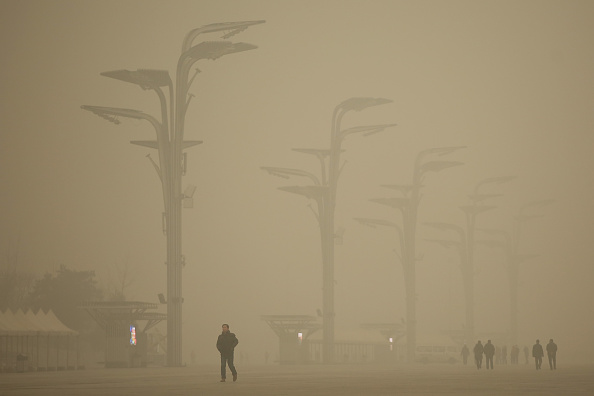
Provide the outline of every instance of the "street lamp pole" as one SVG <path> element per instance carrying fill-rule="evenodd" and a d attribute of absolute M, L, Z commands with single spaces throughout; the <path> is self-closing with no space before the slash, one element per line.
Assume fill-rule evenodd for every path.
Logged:
<path fill-rule="evenodd" d="M 425 223 L 425 225 L 431 226 L 444 231 L 451 230 L 455 231 L 459 236 L 459 241 L 443 240 L 428 240 L 439 243 L 446 247 L 456 247 L 460 256 L 460 266 L 463 282 L 465 294 L 465 315 L 466 319 L 465 328 L 465 341 L 470 342 L 475 338 L 474 318 L 474 256 L 475 242 L 474 238 L 476 221 L 476 216 L 480 213 L 490 210 L 496 207 L 482 204 L 484 200 L 501 195 L 502 194 L 480 194 L 479 188 L 486 184 L 499 184 L 507 182 L 515 178 L 512 176 L 495 177 L 482 180 L 476 184 L 472 195 L 469 196 L 472 202 L 470 205 L 462 206 L 460 208 L 465 214 L 465 229 L 461 227 L 447 223 Z"/>
<path fill-rule="evenodd" d="M 141 119 L 149 121 L 157 132 L 157 141 L 133 141 L 131 143 L 159 150 L 159 165 L 148 156 L 157 172 L 162 185 L 164 204 L 164 231 L 166 235 L 167 257 L 167 366 L 178 367 L 182 365 L 182 269 L 186 262 L 181 250 L 182 236 L 182 222 L 181 211 L 183 199 L 187 198 L 181 190 L 182 177 L 185 173 L 185 149 L 201 143 L 201 141 L 184 141 L 184 126 L 185 118 L 190 101 L 189 89 L 196 75 L 189 79 L 189 70 L 198 60 L 205 59 L 215 60 L 225 55 L 258 48 L 250 44 L 225 41 L 207 41 L 192 45 L 195 38 L 201 33 L 226 32 L 221 38 L 227 38 L 253 25 L 262 23 L 265 21 L 248 21 L 244 22 L 218 23 L 204 26 L 188 33 L 183 41 L 182 52 L 178 60 L 175 87 L 167 71 L 155 70 L 139 70 L 135 71 L 121 70 L 102 73 L 102 75 L 138 85 L 143 89 L 152 89 L 157 93 L 161 106 L 161 122 L 153 117 L 137 110 L 82 105 L 82 109 L 90 111 L 117 124 L 121 123 L 118 117 Z M 164 85 L 169 88 L 169 104 L 161 89 Z"/>
<path fill-rule="evenodd" d="M 282 190 L 303 195 L 310 199 L 315 199 L 319 209 L 315 213 L 320 230 L 322 257 L 322 281 L 323 289 L 322 293 L 323 349 L 323 363 L 334 363 L 334 322 L 335 318 L 334 305 L 334 248 L 336 235 L 334 225 L 337 186 L 339 177 L 344 165 L 340 163 L 340 155 L 342 151 L 342 142 L 348 135 L 359 133 L 367 135 L 379 132 L 396 124 L 387 124 L 355 127 L 341 130 L 342 119 L 348 111 L 360 111 L 370 107 L 390 103 L 391 100 L 380 98 L 356 97 L 345 100 L 336 106 L 333 112 L 332 118 L 330 150 L 300 149 L 293 149 L 302 153 L 315 155 L 319 159 L 321 166 L 321 179 L 307 172 L 295 169 L 262 167 L 266 171 L 273 175 L 284 177 L 295 176 L 305 176 L 314 182 L 314 186 L 301 186 L 281 187 Z"/>
<path fill-rule="evenodd" d="M 415 359 L 416 337 L 417 330 L 416 325 L 416 234 L 418 207 L 421 199 L 421 190 L 426 172 L 437 172 L 455 166 L 464 164 L 457 161 L 446 161 L 438 160 L 424 161 L 428 155 L 436 155 L 441 156 L 449 154 L 464 147 L 451 147 L 433 148 L 421 151 L 415 159 L 413 170 L 412 185 L 383 185 L 386 187 L 400 191 L 402 197 L 372 199 L 371 201 L 398 209 L 402 216 L 402 229 L 398 228 L 401 251 L 401 260 L 405 282 L 406 304 L 406 313 L 407 361 L 412 363 Z M 381 224 L 376 220 L 373 224 Z"/>
<path fill-rule="evenodd" d="M 495 240 L 485 240 L 477 241 L 489 247 L 500 248 L 504 250 L 510 290 L 510 340 L 512 344 L 517 344 L 518 340 L 518 309 L 519 275 L 520 263 L 537 256 L 533 254 L 523 254 L 519 252 L 520 239 L 522 226 L 527 221 L 540 217 L 540 215 L 529 215 L 524 213 L 527 209 L 551 204 L 555 200 L 539 200 L 530 202 L 521 206 L 514 218 L 514 225 L 512 234 L 504 230 L 490 229 L 476 229 L 486 234 L 498 236 L 502 238 Z"/>

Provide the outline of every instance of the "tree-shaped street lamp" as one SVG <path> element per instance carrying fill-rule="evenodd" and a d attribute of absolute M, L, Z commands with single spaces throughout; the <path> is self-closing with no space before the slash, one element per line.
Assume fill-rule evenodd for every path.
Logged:
<path fill-rule="evenodd" d="M 205 33 L 224 32 L 222 38 L 227 38 L 253 25 L 262 23 L 265 21 L 243 21 L 241 22 L 217 23 L 203 26 L 188 33 L 184 39 L 175 77 L 175 88 L 168 71 L 140 69 L 135 71 L 119 70 L 101 73 L 101 75 L 137 85 L 144 90 L 154 90 L 160 100 L 161 120 L 137 110 L 119 108 L 82 105 L 82 109 L 90 111 L 116 124 L 120 123 L 120 117 L 147 120 L 156 131 L 156 141 L 145 140 L 130 142 L 158 150 L 159 164 L 155 162 L 148 156 L 157 172 L 161 182 L 164 202 L 164 230 L 167 240 L 167 366 L 182 366 L 182 269 L 185 260 L 181 252 L 182 231 L 181 222 L 182 199 L 188 198 L 181 190 L 181 177 L 185 174 L 186 166 L 184 149 L 201 143 L 201 141 L 184 141 L 184 121 L 192 95 L 188 93 L 198 71 L 189 79 L 189 70 L 199 60 L 208 59 L 215 60 L 225 55 L 255 49 L 254 45 L 243 43 L 234 43 L 227 41 L 206 41 L 192 45 L 198 35 Z M 169 99 L 167 99 L 163 87 L 168 89 Z"/>
<path fill-rule="evenodd" d="M 271 167 L 262 167 L 262 169 L 272 175 L 287 178 L 296 176 L 308 178 L 314 185 L 282 187 L 280 189 L 288 192 L 295 193 L 317 201 L 317 211 L 312 209 L 319 225 L 321 239 L 323 283 L 323 310 L 322 314 L 323 326 L 323 361 L 331 364 L 334 360 L 334 248 L 336 235 L 334 227 L 334 220 L 338 179 L 343 168 L 344 164 L 340 165 L 340 155 L 343 151 L 341 147 L 344 139 L 348 136 L 354 134 L 362 134 L 367 135 L 379 132 L 396 124 L 389 124 L 362 126 L 345 129 L 341 129 L 342 118 L 348 111 L 361 111 L 369 107 L 390 103 L 390 100 L 381 98 L 355 97 L 345 100 L 334 108 L 332 119 L 330 149 L 294 149 L 294 151 L 314 156 L 320 161 L 321 173 L 319 177 L 309 172 L 296 169 Z"/>
<path fill-rule="evenodd" d="M 481 187 L 488 184 L 500 184 L 511 181 L 515 176 L 506 176 L 504 177 L 495 177 L 484 179 L 477 183 L 474 188 L 473 193 L 470 197 L 472 204 L 459 207 L 465 213 L 466 223 L 466 228 L 447 223 L 424 223 L 425 225 L 433 227 L 443 231 L 453 231 L 457 233 L 459 239 L 456 241 L 448 240 L 428 239 L 429 242 L 435 242 L 447 247 L 455 247 L 460 257 L 460 264 L 465 294 L 465 312 L 466 322 L 464 328 L 466 342 L 471 342 L 474 338 L 474 252 L 475 246 L 474 237 L 476 221 L 476 215 L 495 208 L 496 206 L 485 205 L 483 202 L 489 198 L 500 196 L 502 194 L 485 194 L 480 192 Z"/>
<path fill-rule="evenodd" d="M 510 342 L 517 345 L 518 339 L 518 304 L 519 282 L 519 274 L 520 264 L 529 259 L 536 257 L 538 256 L 534 254 L 523 254 L 519 252 L 520 239 L 522 231 L 523 224 L 528 221 L 543 216 L 524 214 L 527 209 L 539 207 L 554 203 L 554 200 L 540 200 L 533 201 L 521 206 L 514 218 L 514 225 L 512 233 L 503 230 L 493 229 L 476 229 L 482 233 L 498 238 L 487 240 L 478 240 L 475 242 L 491 248 L 498 248 L 503 250 L 505 259 L 509 284 L 510 302 Z"/>
<path fill-rule="evenodd" d="M 384 220 L 360 218 L 355 219 L 364 224 L 376 226 L 380 225 L 389 226 L 397 229 L 399 238 L 400 250 L 399 258 L 402 265 L 405 282 L 406 304 L 406 316 L 407 358 L 408 362 L 413 362 L 415 358 L 416 340 L 416 245 L 416 233 L 418 208 L 422 197 L 421 191 L 427 172 L 438 172 L 442 170 L 464 164 L 458 161 L 426 160 L 430 156 L 444 156 L 465 147 L 461 146 L 454 147 L 443 147 L 427 149 L 418 153 L 414 163 L 412 179 L 412 184 L 404 185 L 384 185 L 384 187 L 399 191 L 400 197 L 370 199 L 373 202 L 388 206 L 399 211 L 402 219 L 402 229 L 395 223 Z"/>

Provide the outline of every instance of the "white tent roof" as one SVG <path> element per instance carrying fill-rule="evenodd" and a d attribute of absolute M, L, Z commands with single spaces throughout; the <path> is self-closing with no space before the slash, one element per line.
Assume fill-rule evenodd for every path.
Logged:
<path fill-rule="evenodd" d="M 65 326 L 55 315 L 51 309 L 46 313 L 40 310 L 36 313 L 29 310 L 25 313 L 20 309 L 13 313 L 10 309 L 0 313 L 0 335 L 29 335 L 42 334 L 65 335 L 76 335 L 77 332 Z"/>

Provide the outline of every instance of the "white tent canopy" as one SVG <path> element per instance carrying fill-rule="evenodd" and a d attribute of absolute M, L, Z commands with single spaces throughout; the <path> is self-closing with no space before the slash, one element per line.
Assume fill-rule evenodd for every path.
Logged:
<path fill-rule="evenodd" d="M 0 336 L 37 335 L 77 335 L 77 332 L 65 326 L 55 315 L 51 309 L 47 313 L 40 310 L 35 313 L 31 310 L 23 311 L 20 309 L 15 312 L 8 310 L 0 313 Z"/>

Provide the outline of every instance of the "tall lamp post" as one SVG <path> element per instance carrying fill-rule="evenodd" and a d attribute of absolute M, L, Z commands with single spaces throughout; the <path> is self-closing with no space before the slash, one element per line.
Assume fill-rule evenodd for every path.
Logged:
<path fill-rule="evenodd" d="M 424 224 L 438 229 L 442 231 L 454 231 L 460 238 L 456 241 L 448 240 L 428 239 L 428 241 L 438 243 L 447 248 L 452 247 L 456 248 L 460 258 L 460 264 L 465 294 L 465 314 L 466 318 L 465 331 L 466 342 L 473 340 L 475 332 L 474 325 L 474 255 L 475 243 L 474 239 L 476 220 L 477 215 L 491 209 L 493 209 L 497 206 L 484 205 L 483 201 L 489 198 L 500 196 L 502 194 L 484 194 L 480 192 L 480 188 L 486 184 L 499 184 L 507 182 L 515 178 L 513 176 L 495 177 L 482 180 L 475 185 L 473 193 L 469 197 L 473 203 L 469 205 L 459 207 L 465 213 L 466 223 L 466 228 L 448 223 L 444 223 L 428 222 Z"/>
<path fill-rule="evenodd" d="M 525 222 L 543 216 L 526 214 L 527 209 L 553 204 L 554 200 L 539 200 L 533 201 L 521 206 L 514 218 L 514 225 L 512 234 L 504 230 L 492 229 L 476 229 L 485 234 L 499 237 L 498 239 L 490 240 L 477 240 L 477 242 L 492 248 L 500 248 L 504 252 L 509 284 L 510 300 L 510 340 L 512 344 L 517 344 L 518 340 L 518 302 L 519 280 L 519 272 L 520 264 L 528 259 L 538 256 L 533 254 L 523 254 L 519 252 L 519 248 L 522 231 L 522 227 Z"/>
<path fill-rule="evenodd" d="M 366 135 L 379 132 L 396 124 L 372 125 L 341 129 L 342 118 L 348 111 L 360 111 L 370 107 L 390 103 L 391 100 L 380 98 L 356 97 L 345 100 L 336 107 L 333 112 L 330 145 L 330 149 L 294 149 L 294 151 L 316 156 L 319 161 L 321 168 L 321 174 L 319 178 L 312 173 L 296 169 L 269 167 L 261 167 L 272 175 L 288 178 L 292 176 L 300 176 L 308 178 L 314 184 L 307 186 L 292 186 L 278 188 L 285 191 L 298 194 L 315 200 L 317 204 L 317 211 L 314 211 L 320 230 L 322 256 L 323 310 L 322 314 L 323 326 L 323 363 L 332 363 L 334 359 L 334 249 L 335 237 L 334 220 L 338 179 L 344 165 L 340 166 L 340 158 L 342 142 L 349 135 L 362 132 Z"/>
<path fill-rule="evenodd" d="M 182 46 L 182 52 L 178 60 L 174 87 L 168 71 L 139 69 L 135 71 L 119 70 L 101 73 L 104 76 L 135 84 L 144 90 L 154 90 L 159 99 L 161 111 L 160 120 L 137 110 L 118 108 L 82 105 L 82 109 L 92 112 L 119 125 L 119 117 L 146 120 L 152 125 L 156 133 L 156 141 L 132 141 L 131 143 L 151 148 L 157 149 L 159 158 L 158 164 L 149 157 L 161 181 L 164 202 L 163 223 L 166 236 L 167 256 L 167 365 L 173 367 L 182 366 L 182 269 L 185 264 L 185 259 L 181 252 L 182 231 L 181 220 L 181 210 L 183 199 L 191 198 L 194 188 L 186 189 L 191 193 L 181 193 L 181 178 L 186 172 L 186 155 L 183 151 L 187 148 L 201 143 L 201 141 L 184 141 L 184 121 L 192 96 L 188 92 L 199 70 L 190 79 L 189 72 L 191 67 L 198 61 L 204 59 L 215 60 L 225 55 L 258 48 L 250 44 L 225 41 L 206 41 L 192 45 L 198 35 L 205 33 L 224 32 L 222 38 L 227 38 L 263 21 L 245 21 L 243 22 L 217 23 L 203 26 L 189 32 L 184 39 Z M 166 97 L 162 87 L 168 88 L 169 101 Z"/>
<path fill-rule="evenodd" d="M 355 219 L 366 225 L 381 225 L 394 227 L 398 230 L 400 249 L 401 253 L 399 257 L 402 265 L 405 282 L 406 304 L 406 316 L 407 358 L 408 362 L 413 362 L 415 358 L 416 339 L 416 233 L 418 208 L 421 198 L 421 190 L 426 173 L 431 172 L 437 172 L 455 166 L 464 164 L 458 161 L 426 160 L 429 155 L 444 156 L 464 147 L 458 146 L 456 147 L 449 147 L 433 148 L 421 151 L 415 159 L 412 178 L 412 184 L 402 185 L 383 185 L 386 187 L 400 191 L 401 197 L 371 199 L 371 201 L 397 209 L 401 212 L 402 220 L 402 228 L 398 227 L 395 223 L 383 220 L 360 218 Z"/>

